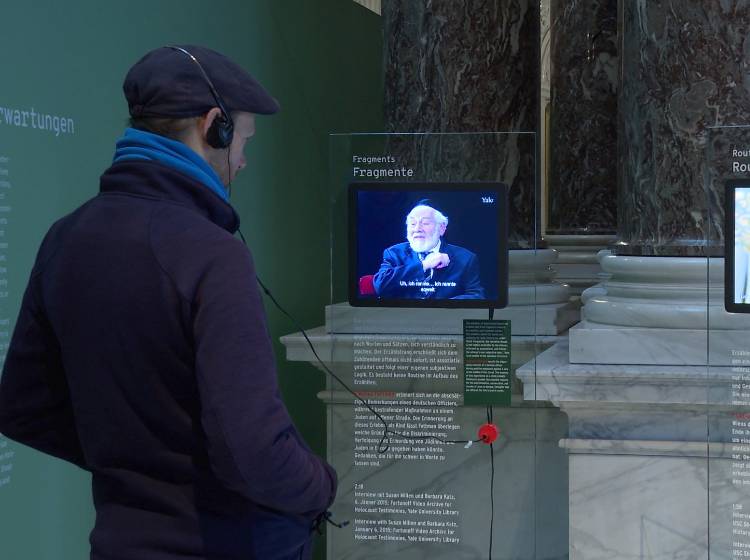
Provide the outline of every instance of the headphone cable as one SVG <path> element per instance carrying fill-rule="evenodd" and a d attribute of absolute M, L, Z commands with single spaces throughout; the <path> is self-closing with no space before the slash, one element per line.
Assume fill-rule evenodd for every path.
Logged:
<path fill-rule="evenodd" d="M 303 336 L 317 361 L 331 377 L 335 380 L 358 401 L 364 405 L 383 425 L 383 434 L 377 448 L 378 454 L 384 454 L 390 449 L 390 436 L 394 435 L 408 440 L 425 441 L 434 441 L 446 444 L 465 444 L 469 445 L 483 441 L 483 439 L 461 440 L 449 440 L 434 436 L 420 436 L 408 435 L 392 429 L 380 413 L 368 402 L 354 391 L 337 375 L 328 367 L 318 354 L 307 333 L 297 322 L 279 303 L 260 278 L 256 274 L 256 279 L 261 288 L 280 312 L 287 317 Z M 239 234 L 243 242 L 247 246 L 243 233 L 238 229 Z"/>
<path fill-rule="evenodd" d="M 279 303 L 270 291 L 256 274 L 256 280 L 263 291 L 282 314 L 286 316 L 302 334 L 317 361 L 331 377 L 335 380 L 358 401 L 362 403 L 383 425 L 383 434 L 377 448 L 378 454 L 385 454 L 390 447 L 390 434 L 409 440 L 428 441 L 436 441 L 447 444 L 467 444 L 467 447 L 484 439 L 464 440 L 449 440 L 433 436 L 413 436 L 404 434 L 391 429 L 387 422 L 377 410 L 353 390 L 330 369 L 320 357 L 306 332 L 297 322 Z M 494 461 L 494 443 L 489 442 L 491 471 L 490 486 L 490 499 L 489 560 L 492 560 L 494 517 L 495 510 L 494 499 L 495 466 Z M 487 405 L 487 424 L 494 424 L 493 406 Z M 325 520 L 341 529 L 349 523 L 340 524 L 333 523 L 328 515 Z M 244 244 L 248 246 L 242 232 L 238 229 L 239 234 Z M 490 308 L 489 317 L 492 321 L 494 314 L 494 309 Z"/>

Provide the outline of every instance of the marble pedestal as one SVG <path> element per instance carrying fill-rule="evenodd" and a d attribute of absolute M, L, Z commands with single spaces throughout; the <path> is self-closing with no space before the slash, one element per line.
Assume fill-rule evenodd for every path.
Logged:
<path fill-rule="evenodd" d="M 355 528 L 362 530 L 361 523 L 342 530 L 328 530 L 328 558 L 366 559 L 395 558 L 406 560 L 446 560 L 486 558 L 489 544 L 490 490 L 490 451 L 488 446 L 477 444 L 468 449 L 461 445 L 446 446 L 439 461 L 425 461 L 406 458 L 391 460 L 377 458 L 377 466 L 355 466 L 352 438 L 355 411 L 349 395 L 339 392 L 321 392 L 320 397 L 327 404 L 329 425 L 328 460 L 338 471 L 340 489 L 332 510 L 338 519 L 369 518 L 355 511 L 360 491 L 377 493 L 385 488 L 394 493 L 444 495 L 456 496 L 451 508 L 459 513 L 453 517 L 435 516 L 437 522 L 449 519 L 456 523 L 450 536 L 460 542 L 367 542 L 356 538 Z M 493 560 L 562 560 L 567 558 L 567 467 L 565 454 L 556 443 L 566 435 L 565 417 L 558 409 L 528 407 L 515 403 L 513 408 L 494 408 L 494 422 L 503 430 L 494 450 L 495 473 L 494 494 L 495 510 Z M 455 411 L 454 422 L 463 428 L 455 434 L 472 434 L 486 419 L 484 407 L 459 407 Z M 400 515 L 380 515 L 371 517 L 382 521 L 396 522 Z M 420 445 L 408 445 L 409 450 L 420 449 Z"/>
<path fill-rule="evenodd" d="M 616 240 L 615 236 L 601 235 L 563 235 L 547 234 L 543 237 L 558 254 L 558 258 L 554 266 L 557 281 L 568 285 L 572 296 L 580 296 L 583 291 L 601 282 L 605 276 L 598 259 L 598 255 L 601 250 L 605 250 Z"/>
<path fill-rule="evenodd" d="M 333 511 L 339 519 L 353 520 L 347 529 L 329 532 L 327 557 L 357 559 L 395 557 L 406 559 L 472 559 L 486 556 L 489 543 L 490 488 L 490 448 L 480 443 L 468 448 L 434 442 L 402 441 L 392 436 L 393 458 L 376 453 L 382 425 L 334 380 L 328 379 L 327 389 L 318 395 L 327 406 L 328 432 L 328 459 L 339 473 L 340 489 Z M 439 424 L 450 425 L 449 439 L 473 439 L 487 416 L 486 407 L 463 405 L 463 318 L 487 319 L 487 310 L 354 308 L 345 303 L 326 307 L 326 325 L 308 330 L 308 336 L 323 360 L 346 383 L 381 411 L 402 407 L 389 422 L 418 423 L 413 418 L 436 416 L 435 407 L 407 405 L 410 399 L 444 401 L 456 399 L 441 407 Z M 567 459 L 557 442 L 568 434 L 564 415 L 545 402 L 524 402 L 521 387 L 513 375 L 513 395 L 510 407 L 494 407 L 494 421 L 503 433 L 495 448 L 495 517 L 493 558 L 512 560 L 561 560 L 567 557 Z M 568 286 L 554 282 L 555 250 L 511 251 L 509 306 L 495 312 L 495 319 L 511 320 L 511 371 L 562 339 L 559 335 L 579 318 L 579 304 L 570 301 Z M 427 346 L 435 341 L 452 346 L 457 362 L 445 376 L 382 378 L 363 374 L 360 350 L 370 344 L 380 347 Z M 324 370 L 300 332 L 281 337 L 289 360 L 306 361 Z M 452 496 L 449 509 L 459 514 L 420 514 L 417 495 Z M 390 511 L 373 513 L 361 509 L 368 498 L 380 503 L 379 507 L 392 508 L 388 500 L 411 502 L 413 512 Z M 397 369 L 400 374 L 410 373 L 409 366 L 401 362 Z M 446 527 L 426 525 L 428 521 L 452 523 Z"/>
<path fill-rule="evenodd" d="M 353 347 L 356 340 L 360 340 L 366 335 L 358 334 L 351 334 L 331 333 L 326 325 L 306 330 L 308 337 L 319 355 L 327 364 L 332 363 L 339 367 L 343 367 L 346 374 L 346 368 L 351 366 L 354 352 Z M 511 370 L 515 371 L 518 367 L 529 362 L 538 354 L 564 338 L 557 336 L 543 336 L 511 336 Z M 317 368 L 324 371 L 301 332 L 284 335 L 280 340 L 286 349 L 286 358 L 291 361 L 306 361 Z M 456 333 L 451 335 L 438 335 L 441 340 L 449 340 L 456 343 L 461 355 L 463 350 L 462 341 L 462 335 Z M 386 339 L 391 335 L 395 336 L 402 333 L 379 333 L 367 336 L 372 338 L 381 340 Z M 440 389 L 461 391 L 460 386 L 453 384 Z M 431 335 L 413 335 L 425 340 L 429 340 Z"/>
<path fill-rule="evenodd" d="M 488 311 L 484 309 L 463 310 L 439 309 L 414 309 L 403 312 L 389 308 L 355 308 L 344 302 L 326 307 L 327 322 L 332 332 L 339 334 L 386 334 L 393 333 L 450 334 L 460 334 L 463 330 L 463 319 L 488 319 Z M 562 302 L 533 305 L 510 305 L 504 309 L 494 311 L 494 319 L 511 320 L 513 333 L 522 336 L 554 336 L 563 333 L 580 319 L 580 306 L 575 302 Z M 533 293 L 529 293 L 528 298 L 533 299 Z"/>
<path fill-rule="evenodd" d="M 564 444 L 569 453 L 570 483 L 570 558 L 578 560 L 625 559 L 663 560 L 677 558 L 688 560 L 709 560 L 707 505 L 708 462 L 704 454 L 673 456 L 646 455 L 643 448 L 632 446 L 622 451 L 614 440 L 604 452 L 587 441 L 573 440 Z M 732 558 L 728 556 L 712 553 L 710 557 Z M 715 545 L 712 552 L 719 552 Z"/>
<path fill-rule="evenodd" d="M 737 461 L 732 421 L 745 411 L 748 398 L 737 398 L 744 392 L 741 367 L 750 343 L 747 317 L 726 313 L 723 308 L 723 259 L 695 258 L 629 257 L 600 253 L 600 261 L 609 278 L 583 293 L 582 322 L 569 330 L 569 343 L 557 344 L 517 371 L 526 398 L 550 401 L 569 417 L 569 436 L 560 444 L 569 454 L 570 492 L 570 557 L 578 559 L 679 558 L 683 559 L 734 558 L 732 507 L 748 502 L 750 484 L 744 485 L 737 472 L 750 474 L 746 464 Z"/>
<path fill-rule="evenodd" d="M 393 556 L 407 560 L 421 560 L 428 557 L 438 560 L 472 559 L 486 556 L 489 544 L 490 484 L 490 448 L 480 443 L 466 449 L 461 445 L 424 445 L 419 442 L 404 443 L 393 437 L 392 448 L 403 456 L 391 459 L 374 453 L 371 443 L 363 445 L 353 434 L 365 423 L 371 431 L 380 433 L 376 419 L 362 420 L 368 413 L 336 382 L 330 380 L 318 397 L 327 404 L 327 458 L 339 474 L 339 495 L 332 509 L 338 519 L 352 520 L 352 524 L 343 530 L 330 530 L 328 540 L 328 558 L 366 559 Z M 557 443 L 568 434 L 565 416 L 547 403 L 523 401 L 520 384 L 515 383 L 511 407 L 494 407 L 494 421 L 503 432 L 495 447 L 495 516 L 493 558 L 509 560 L 562 560 L 567 558 L 567 458 Z M 442 408 L 450 411 L 451 439 L 475 438 L 478 427 L 487 420 L 485 406 L 464 406 L 462 377 L 435 379 L 390 379 L 366 386 L 354 374 L 355 348 L 364 341 L 380 343 L 396 340 L 453 342 L 457 356 L 463 357 L 461 326 L 463 317 L 473 315 L 465 311 L 440 314 L 447 310 L 355 309 L 333 305 L 328 311 L 329 324 L 308 331 L 308 336 L 323 360 L 344 381 L 375 404 L 389 398 L 397 402 L 416 394 L 426 399 L 439 395 L 455 395 L 456 405 Z M 400 513 L 362 514 L 362 492 L 372 492 L 376 501 L 392 499 L 377 495 L 386 491 L 403 496 L 406 502 L 421 494 L 455 496 L 449 509 L 459 512 L 455 517 L 436 514 L 427 518 L 439 523 L 446 521 L 457 525 L 434 530 L 452 532 L 438 535 L 442 541 L 432 542 L 428 526 L 401 526 L 406 516 Z M 513 336 L 511 340 L 511 370 L 515 369 L 560 340 L 561 336 Z M 307 361 L 323 370 L 300 332 L 281 337 L 289 360 Z M 342 315 L 357 318 L 360 312 L 371 315 L 350 333 L 341 333 Z M 362 540 L 374 536 L 379 538 L 401 537 L 427 540 L 375 541 Z M 414 311 L 437 311 L 429 316 L 415 316 Z M 429 453 L 441 458 L 427 460 L 416 457 Z M 371 522 L 377 531 L 395 531 L 391 533 L 368 533 Z M 370 330 L 389 331 L 363 334 L 363 324 Z M 426 522 L 419 514 L 412 515 L 417 523 Z M 477 318 L 486 318 L 486 311 L 476 314 Z M 424 409 L 424 415 L 434 414 L 429 407 Z M 459 362 L 454 371 L 463 371 Z M 518 323 L 512 323 L 514 333 Z"/>
<path fill-rule="evenodd" d="M 581 322 L 570 330 L 570 362 L 575 363 L 691 365 L 730 365 L 733 350 L 745 348 L 750 332 L 750 316 L 726 313 L 724 309 L 723 274 L 724 260 L 720 258 L 692 258 L 616 256 L 603 251 L 598 257 L 603 269 L 610 277 L 600 284 L 583 292 L 582 299 L 584 305 Z"/>
<path fill-rule="evenodd" d="M 478 443 L 466 450 L 462 445 L 393 444 L 404 456 L 421 453 L 426 449 L 441 456 L 440 460 L 389 459 L 370 453 L 365 464 L 358 464 L 355 452 L 355 420 L 363 414 L 349 393 L 342 391 L 339 383 L 329 381 L 328 389 L 318 395 L 327 406 L 328 432 L 328 460 L 338 472 L 340 492 L 332 509 L 338 519 L 359 520 L 346 529 L 329 532 L 328 558 L 366 559 L 393 556 L 407 560 L 421 560 L 428 556 L 437 560 L 472 559 L 487 555 L 490 506 L 490 459 L 488 447 Z M 509 560 L 562 560 L 567 558 L 567 459 L 557 443 L 567 435 L 566 418 L 560 411 L 545 403 L 526 402 L 520 394 L 514 395 L 512 407 L 494 407 L 494 421 L 503 433 L 495 448 L 495 518 L 493 558 Z M 357 488 L 363 492 L 390 492 L 412 496 L 421 493 L 454 495 L 451 508 L 459 512 L 449 538 L 459 542 L 370 542 L 361 540 L 364 521 L 399 523 L 399 514 L 369 516 L 357 512 Z M 328 333 L 325 326 L 308 331 L 310 340 L 329 367 L 355 390 L 370 395 L 387 395 L 367 399 L 398 399 L 411 395 L 462 394 L 462 380 L 391 380 L 376 387 L 357 385 L 352 373 L 354 345 L 364 339 L 379 341 L 401 338 L 397 334 L 363 335 Z M 451 409 L 452 439 L 473 438 L 479 426 L 486 421 L 486 408 L 465 406 L 460 397 Z M 517 336 L 512 338 L 512 370 L 534 358 L 542 349 L 550 347 L 562 337 L 531 337 Z M 321 368 L 300 332 L 282 337 L 290 360 L 307 361 Z M 463 355 L 461 335 L 431 335 L 416 337 L 421 340 L 454 341 L 458 346 L 458 354 Z M 438 522 L 445 521 L 445 517 L 435 517 Z M 411 530 L 396 526 L 393 530 Z"/>
<path fill-rule="evenodd" d="M 728 366 L 731 364 L 733 350 L 744 348 L 748 345 L 748 330 L 735 330 L 713 331 L 707 329 L 630 327 L 608 325 L 585 320 L 569 330 L 571 360 L 577 363 L 599 364 L 606 360 L 613 364 L 634 364 L 689 365 L 705 363 Z"/>
<path fill-rule="evenodd" d="M 601 364 L 571 364 L 567 343 L 561 341 L 516 371 L 523 384 L 525 398 L 549 400 L 569 417 L 569 436 L 559 443 L 569 456 L 570 559 L 625 559 L 635 558 L 654 559 L 678 558 L 701 560 L 732 557 L 732 504 L 748 501 L 750 487 L 732 484 L 735 448 L 730 445 L 731 422 L 744 409 L 733 404 L 732 389 L 736 374 L 728 367 Z"/>

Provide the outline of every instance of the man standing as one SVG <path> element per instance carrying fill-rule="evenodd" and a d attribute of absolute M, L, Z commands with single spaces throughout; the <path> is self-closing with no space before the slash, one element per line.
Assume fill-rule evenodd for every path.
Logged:
<path fill-rule="evenodd" d="M 228 201 L 227 186 L 245 165 L 244 144 L 253 135 L 255 114 L 273 114 L 279 105 L 247 72 L 219 53 L 198 46 L 170 46 L 151 51 L 132 67 L 123 83 L 133 125 L 117 143 L 113 164 L 101 178 L 100 194 L 52 226 L 40 248 L 24 298 L 0 383 L 0 432 L 13 439 L 91 471 L 96 518 L 91 540 L 92 560 L 165 560 L 190 559 L 283 560 L 309 557 L 312 525 L 333 501 L 336 483 L 335 471 L 305 446 L 280 398 L 272 349 L 250 252 L 235 236 L 240 220 Z"/>
<path fill-rule="evenodd" d="M 475 254 L 461 247 L 443 243 L 442 238 L 447 229 L 448 219 L 443 213 L 426 204 L 420 203 L 408 213 L 406 220 L 406 242 L 391 246 L 384 251 L 382 264 L 373 279 L 373 285 L 378 297 L 397 299 L 484 299 L 484 292 L 480 280 L 478 259 Z"/>

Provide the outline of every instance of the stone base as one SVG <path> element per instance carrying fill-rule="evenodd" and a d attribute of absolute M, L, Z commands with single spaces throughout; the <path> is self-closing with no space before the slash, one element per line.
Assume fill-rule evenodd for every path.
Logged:
<path fill-rule="evenodd" d="M 441 309 L 360 308 L 341 303 L 326 307 L 326 327 L 331 334 L 396 334 L 417 333 L 421 335 L 452 334 L 463 334 L 463 319 L 488 319 L 488 311 L 480 309 L 465 310 Z M 579 304 L 568 301 L 561 303 L 553 303 L 541 305 L 514 305 L 494 312 L 494 319 L 511 320 L 512 334 L 521 336 L 544 335 L 554 336 L 562 333 L 579 320 L 580 310 Z"/>
<path fill-rule="evenodd" d="M 390 380 L 389 390 L 412 392 L 463 392 L 463 335 L 393 335 L 381 334 L 373 335 L 331 334 L 326 332 L 326 328 L 321 326 L 307 331 L 308 337 L 321 360 L 345 382 L 355 390 L 367 390 L 373 388 L 359 384 L 353 379 L 354 346 L 356 341 L 365 337 L 373 341 L 384 341 L 397 338 L 405 338 L 421 341 L 441 340 L 455 343 L 459 361 L 454 371 L 455 379 Z M 560 341 L 562 337 L 552 336 L 511 336 L 511 373 L 515 372 L 516 368 L 530 361 L 539 353 Z M 316 358 L 302 333 L 293 333 L 280 338 L 286 349 L 286 358 L 291 361 L 307 361 L 322 371 L 326 371 Z M 512 390 L 520 398 L 523 388 L 514 376 Z M 329 389 L 339 385 L 327 377 L 327 385 Z"/>
<path fill-rule="evenodd" d="M 327 362 L 346 362 L 351 363 L 353 354 L 353 344 L 357 335 L 349 334 L 338 335 L 329 333 L 324 325 L 307 330 L 307 335 L 321 359 Z M 525 364 L 540 352 L 565 338 L 556 336 L 513 336 L 511 338 L 511 365 L 513 369 Z M 307 361 L 314 365 L 318 362 L 301 332 L 282 336 L 280 340 L 286 348 L 286 358 L 290 361 Z M 462 334 L 452 335 L 447 338 L 456 342 L 460 349 L 463 343 Z M 429 337 L 414 335 L 416 337 L 429 339 Z M 385 335 L 375 335 L 382 339 Z"/>
<path fill-rule="evenodd" d="M 545 234 L 544 239 L 549 242 L 550 247 L 558 252 L 558 258 L 553 267 L 557 273 L 554 280 L 570 286 L 571 295 L 578 296 L 586 289 L 601 282 L 605 275 L 598 259 L 598 253 L 608 247 L 616 241 L 616 236 L 610 235 L 567 235 Z"/>
<path fill-rule="evenodd" d="M 560 407 L 569 418 L 569 438 L 560 443 L 569 453 L 570 509 L 570 558 L 587 560 L 614 559 L 685 559 L 732 558 L 732 504 L 748 502 L 750 489 L 733 475 L 732 428 L 736 415 L 748 409 L 732 402 L 733 368 L 720 366 L 581 364 L 570 364 L 567 343 L 560 342 L 517 370 L 527 399 L 547 400 Z"/>
<path fill-rule="evenodd" d="M 583 308 L 582 313 L 583 321 L 570 331 L 570 362 L 575 363 L 682 365 L 694 366 L 709 365 L 725 366 L 732 365 L 732 353 L 746 350 L 750 336 L 750 317 L 743 314 L 727 313 L 724 308 L 723 277 L 724 259 L 616 256 L 601 251 L 599 257 L 603 270 L 611 276 L 599 285 L 589 288 L 582 294 Z"/>
<path fill-rule="evenodd" d="M 632 441 L 605 441 L 575 439 L 562 441 L 561 445 L 568 450 L 570 475 L 570 557 L 578 560 L 623 559 L 679 559 L 701 560 L 732 557 L 731 512 L 732 503 L 747 500 L 746 492 L 740 492 L 725 483 L 731 476 L 730 459 L 716 456 L 712 445 L 709 459 L 706 442 L 679 443 L 677 451 L 672 442 Z M 717 484 L 724 477 L 725 484 Z"/>
<path fill-rule="evenodd" d="M 524 385 L 524 397 L 528 400 L 550 401 L 592 425 L 584 428 L 582 423 L 578 424 L 579 435 L 584 432 L 585 437 L 596 437 L 596 431 L 606 422 L 615 422 L 619 439 L 669 439 L 669 433 L 658 433 L 653 430 L 663 428 L 666 422 L 663 418 L 650 426 L 642 421 L 644 413 L 658 415 L 662 412 L 672 417 L 681 416 L 680 438 L 676 438 L 676 432 L 671 433 L 671 437 L 677 439 L 703 439 L 706 433 L 706 405 L 717 407 L 732 407 L 732 368 L 719 366 L 595 364 L 574 364 L 569 361 L 568 341 L 561 341 L 540 354 L 536 359 L 518 368 L 517 375 Z M 698 419 L 690 432 L 685 431 L 691 423 L 687 416 Z"/>
<path fill-rule="evenodd" d="M 569 330 L 570 350 L 570 362 L 585 364 L 651 364 L 660 365 L 729 366 L 732 362 L 732 350 L 746 349 L 750 333 L 744 330 L 670 329 L 665 328 L 629 327 L 596 323 L 589 321 L 583 321 Z"/>
<path fill-rule="evenodd" d="M 490 504 L 490 451 L 487 445 L 477 444 L 466 450 L 463 445 L 445 446 L 442 461 L 377 459 L 377 466 L 361 466 L 354 464 L 354 410 L 349 394 L 323 392 L 319 395 L 328 405 L 328 460 L 339 473 L 339 493 L 331 509 L 335 518 L 353 521 L 349 527 L 329 532 L 327 557 L 333 559 L 355 559 L 396 558 L 400 560 L 455 560 L 461 558 L 486 558 L 488 553 Z M 565 416 L 556 408 L 523 406 L 518 408 L 494 407 L 494 420 L 503 433 L 494 447 L 495 480 L 494 487 L 495 508 L 493 558 L 513 560 L 564 560 L 568 558 L 567 477 L 567 456 L 558 443 L 567 433 Z M 362 525 L 354 522 L 357 518 L 398 519 L 403 515 L 393 514 L 369 515 L 355 512 L 356 487 L 368 492 L 452 494 L 456 499 L 451 508 L 459 512 L 456 516 L 434 516 L 433 521 L 456 521 L 454 538 L 459 539 L 458 543 L 393 542 L 356 540 L 354 528 Z M 455 408 L 454 423 L 462 427 L 450 437 L 461 438 L 475 437 L 478 426 L 487 421 L 484 407 L 460 407 Z M 406 448 L 425 447 L 416 442 Z"/>
<path fill-rule="evenodd" d="M 557 279 L 562 282 L 570 286 L 571 296 L 580 296 L 584 290 L 602 281 L 602 272 L 601 267 L 598 263 L 594 264 L 582 263 L 560 263 L 555 267 L 558 273 Z"/>

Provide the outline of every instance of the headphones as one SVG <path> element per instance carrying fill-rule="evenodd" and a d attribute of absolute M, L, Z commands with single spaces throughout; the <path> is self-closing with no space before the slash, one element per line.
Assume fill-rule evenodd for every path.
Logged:
<path fill-rule="evenodd" d="M 224 149 L 230 146 L 233 138 L 234 124 L 231 117 L 212 82 L 202 66 L 195 56 L 185 49 L 181 47 L 168 44 L 165 48 L 173 49 L 181 52 L 188 56 L 198 67 L 209 88 L 212 95 L 222 113 L 214 119 L 207 132 L 207 141 L 210 146 L 217 149 Z"/>

